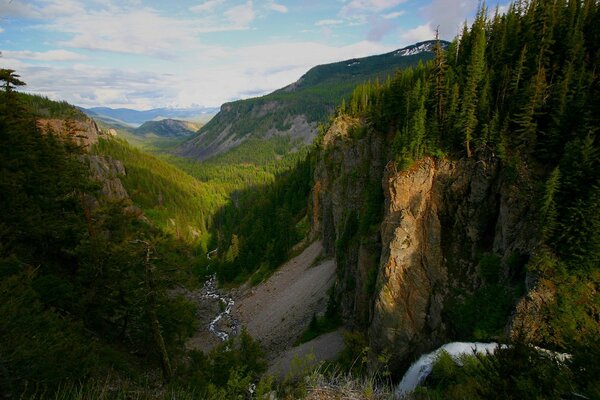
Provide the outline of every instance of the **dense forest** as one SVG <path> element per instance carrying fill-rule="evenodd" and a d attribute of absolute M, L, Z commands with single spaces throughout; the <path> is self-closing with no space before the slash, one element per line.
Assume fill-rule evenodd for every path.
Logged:
<path fill-rule="evenodd" d="M 598 136 L 600 121 L 600 82 L 596 68 L 600 61 L 600 13 L 597 1 L 532 1 L 514 3 L 506 14 L 497 14 L 488 19 L 486 8 L 481 9 L 471 29 L 464 29 L 459 39 L 453 42 L 447 52 L 438 51 L 434 61 L 409 70 L 402 71 L 387 85 L 363 85 L 356 90 L 350 103 L 340 111 L 366 120 L 370 129 L 383 134 L 394 129 L 393 152 L 399 168 L 408 168 L 412 162 L 426 155 L 487 159 L 495 156 L 517 173 L 530 173 L 542 178 L 532 194 L 539 200 L 540 247 L 527 267 L 560 286 L 563 303 L 549 318 L 547 340 L 561 346 L 597 331 L 598 304 L 595 300 L 585 301 L 580 297 L 590 287 L 598 287 L 598 267 L 600 263 L 600 215 L 597 211 L 600 192 L 600 158 Z"/>
<path fill-rule="evenodd" d="M 85 115 L 66 103 L 56 103 L 41 97 L 16 93 L 13 84 L 23 84 L 13 70 L 2 70 L 5 89 L 0 95 L 0 269 L 0 391 L 2 398 L 55 398 L 114 398 L 121 395 L 131 398 L 145 398 L 154 390 L 154 396 L 223 398 L 245 390 L 247 386 L 229 384 L 230 373 L 235 382 L 254 380 L 264 368 L 261 350 L 249 336 L 242 334 L 239 340 L 228 342 L 207 355 L 190 353 L 183 348 L 184 340 L 196 330 L 195 306 L 172 290 L 197 286 L 199 276 L 193 272 L 198 261 L 197 248 L 162 225 L 160 215 L 151 215 L 155 225 L 129 211 L 128 203 L 107 200 L 100 194 L 98 182 L 91 180 L 84 150 L 70 139 L 69 120 L 85 120 Z M 165 170 L 159 175 L 172 179 L 167 183 L 154 181 L 143 174 L 143 157 L 118 140 L 113 143 L 100 143 L 98 149 L 121 155 L 132 165 L 137 184 L 147 183 L 149 192 L 163 190 L 168 194 L 202 190 L 201 182 L 189 183 L 165 162 L 154 161 Z M 64 133 L 43 130 L 36 121 L 41 117 L 65 119 Z M 168 199 L 176 206 L 168 211 L 177 217 L 176 210 L 195 211 L 197 206 Z M 144 194 L 134 193 L 135 200 L 145 207 Z M 90 207 L 90 196 L 98 201 L 98 207 Z M 178 185 L 191 185 L 191 189 L 177 189 Z"/>

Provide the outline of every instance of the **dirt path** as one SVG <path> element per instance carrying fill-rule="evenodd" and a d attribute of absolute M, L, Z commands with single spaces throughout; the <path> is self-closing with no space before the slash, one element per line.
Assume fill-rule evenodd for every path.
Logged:
<path fill-rule="evenodd" d="M 258 339 L 267 351 L 269 360 L 274 360 L 281 353 L 292 346 L 299 334 L 307 328 L 313 313 L 319 314 L 325 312 L 328 296 L 327 290 L 333 285 L 335 278 L 335 265 L 333 259 L 325 260 L 313 267 L 313 263 L 322 252 L 322 243 L 318 240 L 305 249 L 301 254 L 284 264 L 269 280 L 250 290 L 236 302 L 233 312 L 235 316 L 254 338 Z"/>

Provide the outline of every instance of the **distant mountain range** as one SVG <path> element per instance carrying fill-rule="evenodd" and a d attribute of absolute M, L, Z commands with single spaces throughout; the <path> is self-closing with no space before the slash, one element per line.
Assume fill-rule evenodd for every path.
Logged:
<path fill-rule="evenodd" d="M 393 75 L 397 69 L 409 67 L 432 59 L 435 41 L 425 41 L 386 54 L 348 60 L 314 67 L 296 82 L 265 96 L 223 104 L 218 114 L 211 119 L 198 133 L 175 150 L 178 155 L 203 160 L 227 151 L 241 144 L 249 138 L 269 138 L 275 136 L 289 136 L 294 140 L 302 140 L 306 145 L 312 142 L 318 131 L 318 124 L 325 121 L 344 98 L 348 98 L 357 85 L 368 80 L 384 80 Z M 441 45 L 445 48 L 450 44 L 442 40 Z"/>
<path fill-rule="evenodd" d="M 142 111 L 124 108 L 115 109 L 106 107 L 94 107 L 89 109 L 79 108 L 84 112 L 91 117 L 111 125 L 130 127 L 137 127 L 148 121 L 153 121 L 165 119 L 174 119 L 197 122 L 206 122 L 218 112 L 218 108 L 159 108 Z"/>

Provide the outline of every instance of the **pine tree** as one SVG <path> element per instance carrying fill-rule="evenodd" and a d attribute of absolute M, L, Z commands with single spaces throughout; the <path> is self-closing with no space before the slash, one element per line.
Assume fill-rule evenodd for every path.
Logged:
<path fill-rule="evenodd" d="M 16 87 L 26 85 L 26 83 L 20 80 L 20 75 L 16 74 L 16 71 L 11 69 L 0 69 L 0 81 L 4 82 L 3 86 L 6 93 L 12 92 Z"/>
<path fill-rule="evenodd" d="M 467 66 L 467 77 L 462 99 L 461 116 L 461 123 L 464 136 L 464 141 L 467 157 L 472 157 L 472 152 L 471 145 L 477 124 L 478 123 L 476 114 L 478 101 L 478 88 L 484 76 L 485 68 L 485 54 L 486 44 L 485 21 L 485 9 L 481 8 L 470 34 L 473 38 L 472 46 L 468 65 Z"/>

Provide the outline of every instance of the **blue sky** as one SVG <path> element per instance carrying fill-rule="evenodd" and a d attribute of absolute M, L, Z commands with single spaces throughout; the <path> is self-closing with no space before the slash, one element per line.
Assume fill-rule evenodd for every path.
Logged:
<path fill-rule="evenodd" d="M 432 37 L 434 27 L 439 26 L 443 38 L 452 39 L 466 18 L 471 18 L 478 6 L 478 0 L 215 0 L 0 0 L 0 68 L 14 68 L 28 84 L 27 90 L 83 106 L 104 106 L 143 109 L 163 107 L 218 106 L 227 101 L 264 94 L 293 82 L 314 65 L 387 52 Z M 497 0 L 504 6 L 507 1 Z"/>

